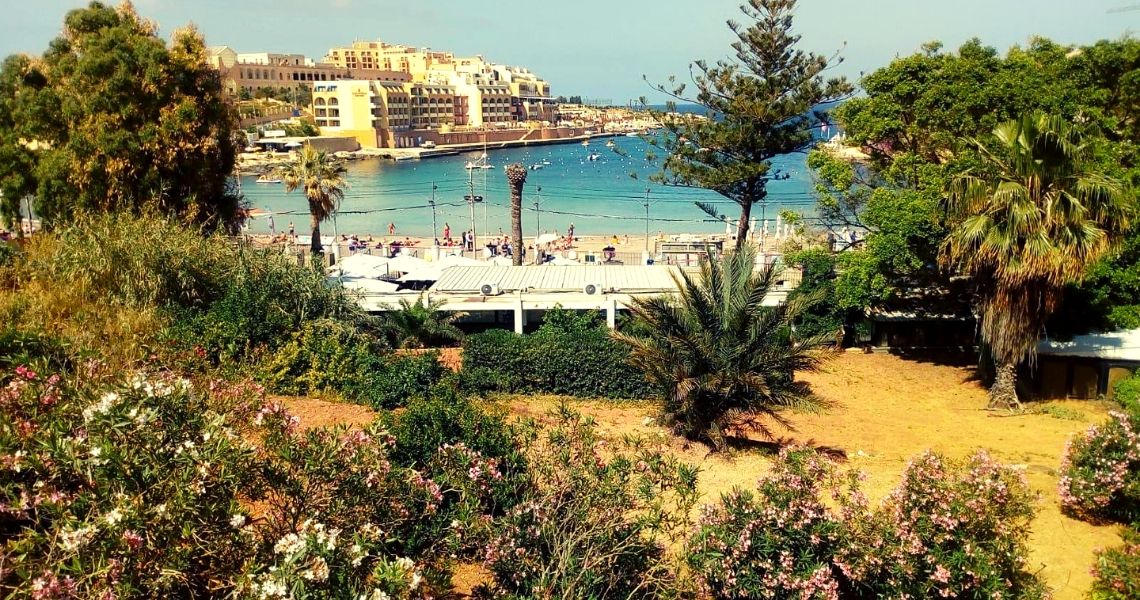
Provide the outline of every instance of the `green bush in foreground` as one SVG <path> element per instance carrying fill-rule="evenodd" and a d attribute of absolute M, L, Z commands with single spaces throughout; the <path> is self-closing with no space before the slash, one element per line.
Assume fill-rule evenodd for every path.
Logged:
<path fill-rule="evenodd" d="M 465 390 L 478 393 L 493 392 L 549 394 L 593 398 L 635 399 L 651 397 L 653 390 L 640 372 L 627 364 L 630 351 L 609 338 L 609 332 L 596 316 L 557 309 L 547 312 L 545 323 L 534 333 L 526 336 L 499 330 L 468 336 L 464 343 L 462 385 Z"/>

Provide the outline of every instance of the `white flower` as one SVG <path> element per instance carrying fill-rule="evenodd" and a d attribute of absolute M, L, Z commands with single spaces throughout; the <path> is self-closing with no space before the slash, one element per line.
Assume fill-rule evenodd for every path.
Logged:
<path fill-rule="evenodd" d="M 236 514 L 231 517 L 229 522 L 232 527 L 236 528 L 240 528 L 244 525 L 246 521 L 246 517 L 240 514 Z"/>
<path fill-rule="evenodd" d="M 163 504 L 156 505 L 155 510 L 156 514 L 160 516 L 164 516 L 167 512 L 167 507 L 164 502 Z"/>
<path fill-rule="evenodd" d="M 103 394 L 98 402 L 86 408 L 82 411 L 82 415 L 85 421 L 90 421 L 94 416 L 107 413 L 119 400 L 119 395 L 114 392 L 108 392 Z"/>
<path fill-rule="evenodd" d="M 401 557 L 396 560 L 396 565 L 405 571 L 411 571 L 414 566 L 414 562 L 410 559 L 406 557 Z"/>
<path fill-rule="evenodd" d="M 95 532 L 94 527 L 86 526 L 75 529 L 65 530 L 60 533 L 60 545 L 65 551 L 72 552 L 77 550 L 90 541 Z"/>
<path fill-rule="evenodd" d="M 123 513 L 117 508 L 113 509 L 104 516 L 104 520 L 106 521 L 108 525 L 114 526 L 121 521 L 123 517 Z"/>
<path fill-rule="evenodd" d="M 93 447 L 89 450 L 89 456 L 93 458 L 98 458 L 101 454 L 101 448 L 97 446 Z"/>
<path fill-rule="evenodd" d="M 390 597 L 383 591 L 381 589 L 375 588 L 372 592 L 371 596 L 369 597 L 362 595 L 360 600 L 390 600 Z"/>
<path fill-rule="evenodd" d="M 305 548 L 305 542 L 301 537 L 294 533 L 289 533 L 280 539 L 275 545 L 274 549 L 275 553 L 289 556 L 301 551 Z"/>
<path fill-rule="evenodd" d="M 412 574 L 412 579 L 410 585 L 410 590 L 416 590 L 422 581 L 422 576 L 418 571 Z"/>

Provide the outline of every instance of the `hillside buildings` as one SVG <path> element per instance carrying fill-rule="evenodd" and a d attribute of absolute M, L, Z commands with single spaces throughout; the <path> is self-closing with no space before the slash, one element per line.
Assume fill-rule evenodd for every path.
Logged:
<path fill-rule="evenodd" d="M 323 134 L 354 137 L 363 147 L 409 147 L 444 134 L 478 131 L 489 132 L 520 131 L 519 136 L 558 122 L 557 104 L 550 92 L 550 84 L 525 68 L 491 63 L 480 56 L 458 57 L 451 53 L 374 41 L 357 41 L 346 47 L 332 48 L 319 63 L 301 55 L 264 53 L 240 54 L 228 47 L 209 48 L 208 62 L 221 72 L 226 90 L 233 95 L 252 94 L 265 87 L 275 90 L 305 88 L 312 90 L 312 103 L 308 108 Z"/>

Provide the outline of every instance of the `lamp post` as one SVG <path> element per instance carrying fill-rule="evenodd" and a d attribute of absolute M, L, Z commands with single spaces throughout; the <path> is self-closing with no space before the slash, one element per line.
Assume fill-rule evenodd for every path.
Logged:
<path fill-rule="evenodd" d="M 429 203 L 432 209 L 433 223 L 433 245 L 438 245 L 438 231 L 437 226 L 436 203 L 435 199 L 436 195 L 437 186 L 434 181 L 432 184 L 432 197 Z"/>
<path fill-rule="evenodd" d="M 649 252 L 650 221 L 650 204 L 649 200 L 650 188 L 647 187 L 646 192 L 646 196 L 644 206 L 646 210 L 645 251 Z"/>

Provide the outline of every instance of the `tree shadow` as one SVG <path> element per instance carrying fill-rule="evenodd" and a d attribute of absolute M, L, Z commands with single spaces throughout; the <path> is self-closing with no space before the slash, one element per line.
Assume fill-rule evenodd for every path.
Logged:
<path fill-rule="evenodd" d="M 758 440 L 737 435 L 725 437 L 726 447 L 731 450 L 750 451 L 758 451 L 766 455 L 773 456 L 778 455 L 781 449 L 789 447 L 808 448 L 836 461 L 845 461 L 849 458 L 846 450 L 838 447 L 819 444 L 814 438 L 806 441 L 797 440 L 791 437 L 774 438 L 769 440 Z"/>
<path fill-rule="evenodd" d="M 959 348 L 921 348 L 917 349 L 893 348 L 889 349 L 890 354 L 911 362 L 926 363 L 934 365 L 970 369 L 969 374 L 963 379 L 963 383 L 970 382 L 986 383 L 985 378 L 979 367 L 980 363 L 978 351 L 971 348 L 963 347 Z"/>

